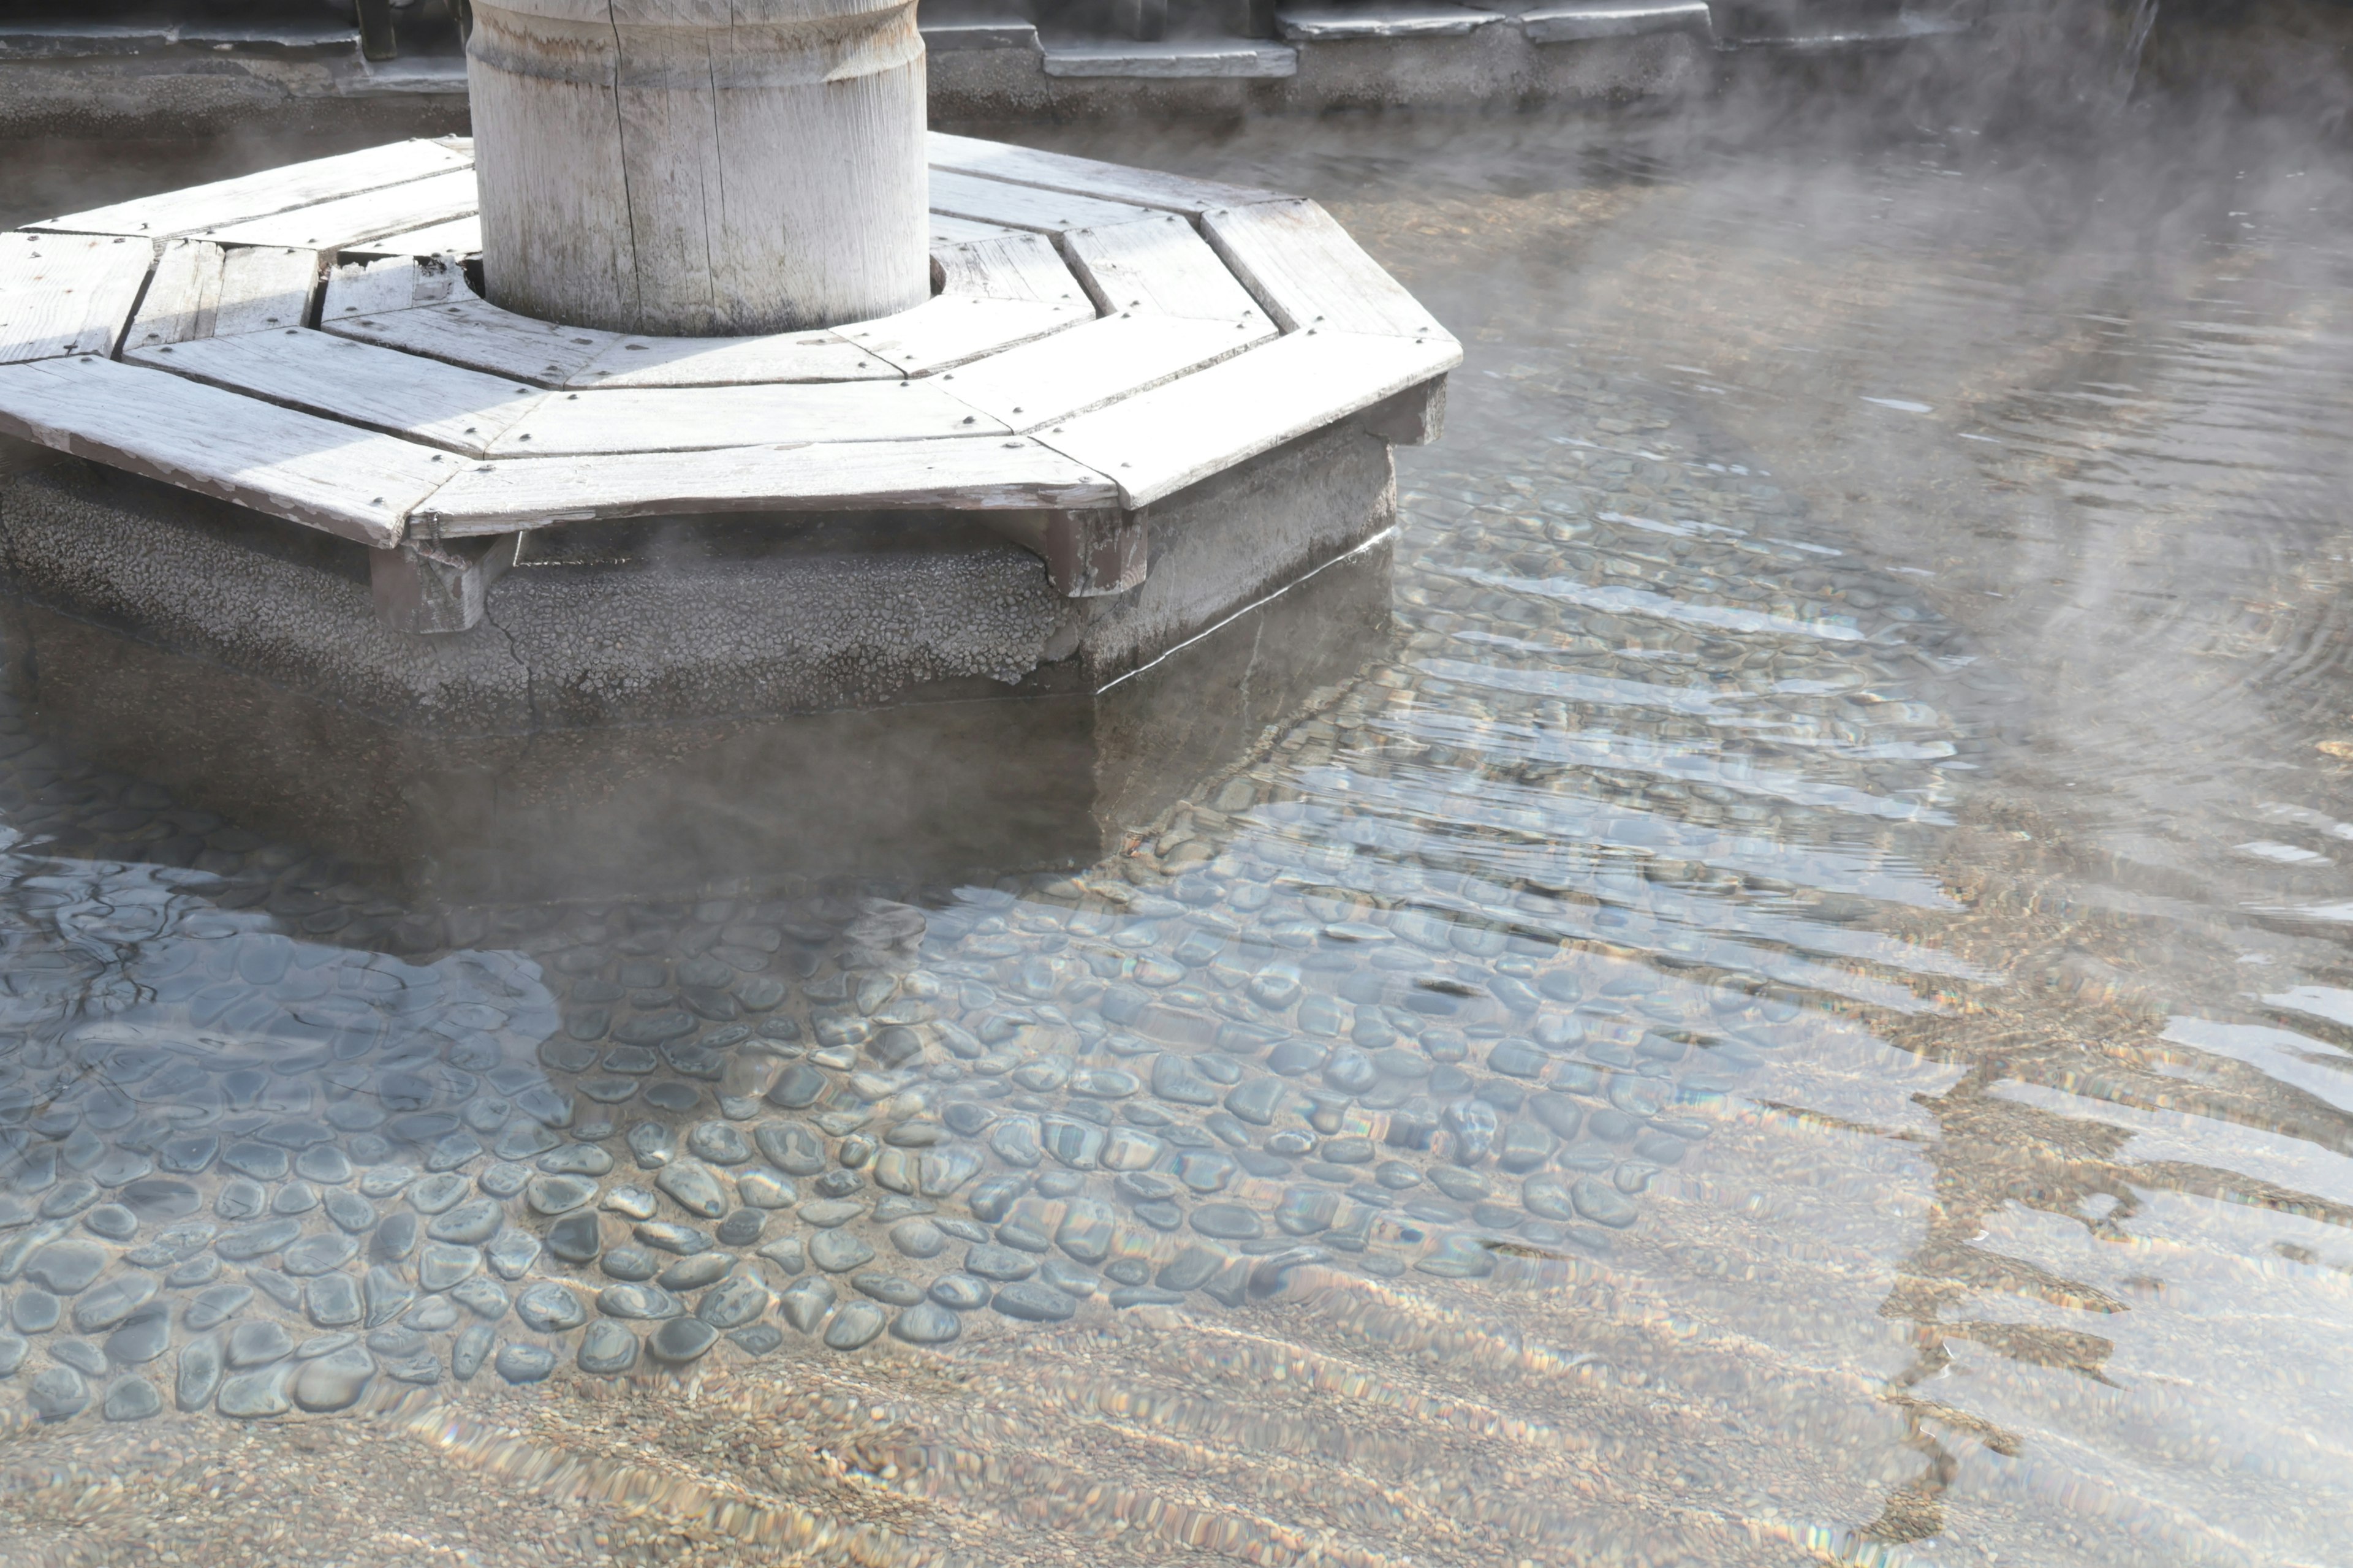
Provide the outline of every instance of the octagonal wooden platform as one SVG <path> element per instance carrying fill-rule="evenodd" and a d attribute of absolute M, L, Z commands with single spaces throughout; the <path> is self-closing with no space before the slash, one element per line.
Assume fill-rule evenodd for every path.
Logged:
<path fill-rule="evenodd" d="M 1312 201 L 938 133 L 929 142 L 935 296 L 913 310 L 829 330 L 736 339 L 658 338 L 563 326 L 500 310 L 475 291 L 466 260 L 480 246 L 470 142 L 406 142 L 55 218 L 0 237 L 0 431 L 390 551 L 600 519 L 690 512 L 947 508 L 997 513 L 1126 515 L 1282 444 L 1439 381 L 1461 359 L 1459 344 Z M 1117 573 L 1073 575 L 1071 593 L 1126 586 Z"/>

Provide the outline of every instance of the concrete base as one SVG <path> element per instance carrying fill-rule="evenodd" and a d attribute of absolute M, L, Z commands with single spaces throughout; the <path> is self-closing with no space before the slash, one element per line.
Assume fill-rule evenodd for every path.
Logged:
<path fill-rule="evenodd" d="M 1267 454 L 1150 508 L 1150 575 L 1132 592 L 1092 600 L 1056 595 L 1038 558 L 955 514 L 681 518 L 529 534 L 473 631 L 431 637 L 386 629 L 373 612 L 365 549 L 117 471 L 64 460 L 0 483 L 0 634 L 32 722 L 85 753 L 168 785 L 188 801 L 389 870 L 426 896 L 472 901 L 693 888 L 754 869 L 941 871 L 1087 861 L 1247 749 L 1304 692 L 1353 668 L 1387 631 L 1394 480 L 1387 442 L 1351 421 Z"/>

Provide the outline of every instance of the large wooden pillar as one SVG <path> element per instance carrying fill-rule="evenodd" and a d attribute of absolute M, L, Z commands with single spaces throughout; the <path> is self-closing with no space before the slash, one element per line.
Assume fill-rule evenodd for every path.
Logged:
<path fill-rule="evenodd" d="M 493 302 L 543 319 L 622 331 L 688 336 L 752 334 L 831 325 L 903 310 L 928 297 L 925 67 L 913 0 L 475 0 L 469 68 L 489 296 Z"/>

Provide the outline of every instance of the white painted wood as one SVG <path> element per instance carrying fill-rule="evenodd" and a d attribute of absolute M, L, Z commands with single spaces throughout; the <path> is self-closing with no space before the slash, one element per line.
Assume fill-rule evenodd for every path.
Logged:
<path fill-rule="evenodd" d="M 1174 215 L 1160 215 L 1136 222 L 1070 231 L 1061 243 L 1072 268 L 1100 310 L 1142 311 L 1229 321 L 1267 320 L 1247 290 L 1187 222 Z"/>
<path fill-rule="evenodd" d="M 400 541 L 406 515 L 464 464 L 419 446 L 253 400 L 150 369 L 90 356 L 0 366 L 0 431 L 385 549 Z"/>
<path fill-rule="evenodd" d="M 923 437 L 1004 435 L 1008 426 L 954 398 L 934 382 L 868 381 L 845 384 L 741 385 L 718 388 L 594 390 L 551 395 L 491 445 L 494 458 L 640 452 L 675 452 L 761 444 L 913 440 Z"/>
<path fill-rule="evenodd" d="M 550 395 L 540 389 L 500 377 L 312 331 L 292 329 L 132 349 L 124 359 L 256 397 L 469 456 L 480 457 L 499 436 Z"/>
<path fill-rule="evenodd" d="M 1413 297 L 1363 251 L 1337 223 L 1313 202 L 1290 201 L 1214 211 L 1203 216 L 1203 233 L 1217 253 L 1288 332 L 1316 325 L 1332 331 L 1444 338 L 1444 330 Z"/>
<path fill-rule="evenodd" d="M 533 316 L 665 335 L 748 335 L 826 326 L 907 310 L 925 298 L 924 64 L 913 0 L 475 0 L 470 48 L 472 121 L 482 183 L 486 288 L 493 302 Z"/>
<path fill-rule="evenodd" d="M 1242 39 L 1211 40 L 1187 39 L 1141 42 L 1120 40 L 1092 41 L 1049 46 L 1043 52 L 1042 68 L 1047 76 L 1169 79 L 1276 79 L 1293 77 L 1297 70 L 1297 49 L 1283 45 L 1257 43 Z"/>
<path fill-rule="evenodd" d="M 1305 4 L 1279 6 L 1274 14 L 1278 36 L 1289 41 L 1380 40 L 1464 36 L 1502 20 L 1500 13 L 1444 3 L 1440 0 L 1405 0 L 1401 3 L 1352 4 Z"/>
<path fill-rule="evenodd" d="M 1194 320 L 1150 312 L 1104 317 L 940 374 L 939 386 L 1013 429 L 1026 431 L 1123 398 L 1272 339 L 1275 331 L 1261 314 L 1246 322 Z"/>
<path fill-rule="evenodd" d="M 1148 216 L 1148 210 L 1137 205 L 934 169 L 931 178 L 930 203 L 934 213 L 1014 228 L 1046 233 L 1131 221 Z"/>
<path fill-rule="evenodd" d="M 448 255 L 463 258 L 479 254 L 482 247 L 481 219 L 475 214 L 343 247 L 345 254 L 355 256 L 418 256 Z"/>
<path fill-rule="evenodd" d="M 124 353 L 216 336 L 282 329 L 303 324 L 319 281 L 322 258 L 320 252 L 274 247 L 225 247 L 208 241 L 179 238 L 166 243 L 123 343 Z"/>
<path fill-rule="evenodd" d="M 349 261 L 334 266 L 329 271 L 319 313 L 322 321 L 384 313 L 472 297 L 460 271 L 440 260 L 405 257 L 369 261 Z"/>
<path fill-rule="evenodd" d="M 1287 199 L 1282 194 L 1193 178 L 932 131 L 926 138 L 927 158 L 934 171 L 962 174 L 1195 215 L 1214 208 Z"/>
<path fill-rule="evenodd" d="M 541 321 L 494 307 L 468 292 L 455 290 L 446 302 L 375 314 L 350 313 L 322 317 L 321 329 L 331 333 L 549 387 L 563 387 L 623 341 L 622 334 Z"/>
<path fill-rule="evenodd" d="M 1451 369 L 1462 357 L 1451 339 L 1440 342 L 1314 331 L 1293 334 L 1165 384 L 1036 432 L 1034 438 L 1115 479 L 1126 507 L 1142 507 L 1251 457 L 1359 411 Z"/>
<path fill-rule="evenodd" d="M 463 218 L 478 210 L 474 172 L 462 169 L 422 179 L 306 206 L 285 213 L 205 229 L 199 237 L 223 243 L 337 250 L 382 236 Z"/>
<path fill-rule="evenodd" d="M 1008 437 L 733 448 L 695 453 L 517 459 L 467 466 L 415 516 L 418 525 L 451 537 L 529 529 L 594 519 L 729 510 L 838 510 L 951 506 L 963 510 L 1090 509 L 1115 505 L 1118 490 L 1106 478 L 1033 442 Z"/>
<path fill-rule="evenodd" d="M 713 387 L 768 383 L 801 383 L 900 379 L 905 374 L 898 365 L 833 333 L 819 331 L 718 339 L 628 336 L 572 377 L 566 384 L 574 389 L 641 387 Z"/>
<path fill-rule="evenodd" d="M 1005 237 L 1018 231 L 998 225 L 944 216 L 934 213 L 929 218 L 930 239 L 933 247 L 966 243 L 970 241 Z"/>
<path fill-rule="evenodd" d="M 0 234 L 0 363 L 28 361 L 82 353 L 111 353 L 127 325 L 153 258 L 153 247 L 142 241 L 115 237 L 20 233 Z"/>
<path fill-rule="evenodd" d="M 469 167 L 471 155 L 462 147 L 427 141 L 407 141 L 272 169 L 229 180 L 177 190 L 47 220 L 31 226 L 37 229 L 166 238 L 250 221 L 297 208 Z"/>

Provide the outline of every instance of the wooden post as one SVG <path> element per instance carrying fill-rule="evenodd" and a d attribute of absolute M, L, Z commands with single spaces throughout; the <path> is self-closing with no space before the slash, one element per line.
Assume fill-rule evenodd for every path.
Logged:
<path fill-rule="evenodd" d="M 904 310 L 929 297 L 924 58 L 913 0 L 474 0 L 468 52 L 488 297 L 497 304 L 542 319 L 619 331 L 685 336 L 750 335 L 834 325 Z"/>

